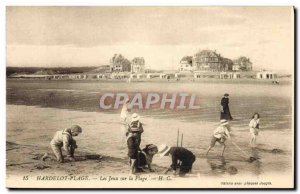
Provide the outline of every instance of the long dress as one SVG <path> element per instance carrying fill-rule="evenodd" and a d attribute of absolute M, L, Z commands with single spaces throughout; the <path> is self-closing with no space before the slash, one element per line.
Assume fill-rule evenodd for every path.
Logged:
<path fill-rule="evenodd" d="M 231 120 L 233 119 L 230 112 L 229 105 L 229 98 L 225 98 L 223 97 L 221 101 L 221 105 L 223 110 L 223 112 L 221 111 L 220 119 Z"/>

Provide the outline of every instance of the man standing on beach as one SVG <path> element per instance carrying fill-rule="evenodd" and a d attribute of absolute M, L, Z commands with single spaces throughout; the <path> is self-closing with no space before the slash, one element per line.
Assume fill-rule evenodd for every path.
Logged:
<path fill-rule="evenodd" d="M 220 120 L 224 119 L 227 120 L 233 120 L 233 119 L 230 112 L 229 105 L 229 94 L 227 93 L 226 92 L 221 100 L 221 109 Z"/>

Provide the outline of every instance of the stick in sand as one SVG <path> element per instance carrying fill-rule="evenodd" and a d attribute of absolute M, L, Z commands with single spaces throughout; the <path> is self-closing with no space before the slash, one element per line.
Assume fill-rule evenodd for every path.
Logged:
<path fill-rule="evenodd" d="M 179 129 L 178 127 L 177 136 L 177 148 L 179 144 Z"/>
<path fill-rule="evenodd" d="M 181 148 L 183 144 L 183 134 L 182 132 L 181 141 Z"/>

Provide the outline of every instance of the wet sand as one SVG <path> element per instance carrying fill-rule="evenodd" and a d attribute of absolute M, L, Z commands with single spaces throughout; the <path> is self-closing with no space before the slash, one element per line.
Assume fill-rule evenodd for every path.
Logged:
<path fill-rule="evenodd" d="M 193 166 L 193 173 L 188 177 L 198 177 L 215 180 L 225 178 L 240 178 L 247 180 L 265 179 L 267 177 L 286 177 L 290 179 L 293 177 L 293 167 L 292 86 L 287 84 L 279 85 L 274 85 L 263 83 L 256 85 L 251 84 L 217 83 L 134 83 L 130 84 L 122 83 L 76 82 L 61 81 L 53 82 L 25 80 L 7 80 L 7 176 L 24 174 L 35 175 L 128 175 L 129 169 L 125 139 L 121 133 L 120 114 L 120 109 L 116 110 L 104 111 L 99 109 L 99 97 L 106 92 L 116 92 L 120 91 L 128 93 L 165 92 L 169 93 L 184 92 L 196 94 L 199 100 L 200 109 L 179 111 L 167 109 L 161 110 L 154 108 L 146 111 L 134 108 L 132 112 L 138 112 L 144 125 L 141 148 L 150 143 L 158 145 L 165 143 L 171 146 L 176 146 L 177 130 L 184 134 L 183 146 L 192 151 L 196 156 L 196 161 Z M 77 138 L 78 148 L 76 156 L 79 161 L 60 164 L 51 160 L 42 161 L 38 159 L 45 153 L 52 153 L 49 144 L 55 132 L 63 129 L 77 123 L 83 127 L 84 133 Z M 220 98 L 226 92 L 230 93 L 230 108 L 234 119 L 231 123 L 232 140 L 246 152 L 246 156 L 228 141 L 224 157 L 220 156 L 221 146 L 217 144 L 207 157 L 205 152 L 210 143 L 211 136 L 219 121 L 219 108 Z M 261 114 L 261 125 L 256 148 L 250 148 L 249 143 L 250 137 L 248 125 L 252 114 L 257 111 Z M 160 175 L 172 163 L 169 157 L 162 158 L 154 157 L 153 162 L 156 172 L 142 174 L 146 176 L 153 176 Z M 86 160 L 85 156 L 95 154 L 103 156 L 98 160 Z M 249 164 L 248 155 L 259 159 Z M 256 87 L 250 94 L 249 87 Z M 271 152 L 276 148 L 281 152 Z M 209 181 L 202 186 L 208 186 Z"/>
<path fill-rule="evenodd" d="M 7 133 L 7 174 L 11 175 L 21 173 L 38 174 L 42 173 L 49 174 L 77 175 L 84 174 L 128 174 L 128 160 L 126 156 L 126 146 L 120 130 L 121 124 L 115 121 L 119 115 L 102 113 L 73 111 L 53 108 L 46 108 L 18 105 L 7 105 L 7 124 L 8 128 Z M 267 131 L 262 132 L 270 138 L 266 139 L 260 138 L 258 140 L 259 144 L 257 149 L 252 149 L 247 145 L 248 139 L 239 140 L 239 136 L 248 137 L 247 131 L 234 131 L 233 138 L 249 155 L 254 155 L 260 158 L 259 160 L 249 163 L 245 157 L 233 146 L 228 141 L 228 148 L 225 153 L 224 157 L 220 157 L 221 148 L 217 145 L 207 158 L 205 155 L 205 150 L 209 144 L 210 139 L 212 132 L 216 127 L 216 123 L 210 122 L 187 123 L 183 121 L 154 119 L 147 117 L 142 117 L 142 120 L 145 124 L 145 131 L 143 137 L 142 147 L 149 143 L 159 144 L 166 143 L 172 146 L 176 146 L 176 135 L 178 126 L 185 126 L 184 135 L 184 146 L 194 152 L 197 158 L 193 168 L 193 174 L 208 177 L 225 177 L 239 174 L 244 175 L 257 177 L 279 172 L 284 174 L 289 172 L 292 167 L 292 163 L 289 136 L 280 132 L 276 134 L 282 137 L 280 142 L 271 142 L 272 134 Z M 62 129 L 76 123 L 83 127 L 84 133 L 76 138 L 78 145 L 77 162 L 70 162 L 60 165 L 53 161 L 48 159 L 44 162 L 38 159 L 45 153 L 51 153 L 49 143 L 55 131 Z M 155 157 L 153 161 L 156 172 L 153 174 L 162 174 L 163 170 L 170 165 L 170 158 L 166 157 L 161 159 Z M 102 156 L 102 159 L 96 160 L 82 160 L 86 154 L 98 154 Z M 273 148 L 280 148 L 284 152 L 275 154 L 271 152 Z M 232 167 L 236 168 L 237 172 L 232 171 Z M 47 166 L 44 170 L 42 166 Z M 25 118 L 24 115 L 30 115 Z"/>

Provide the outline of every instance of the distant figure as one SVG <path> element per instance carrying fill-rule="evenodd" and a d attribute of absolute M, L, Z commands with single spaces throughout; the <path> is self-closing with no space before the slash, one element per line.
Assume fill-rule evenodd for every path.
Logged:
<path fill-rule="evenodd" d="M 75 161 L 74 157 L 75 149 L 77 148 L 76 141 L 72 138 L 76 136 L 83 132 L 81 127 L 77 125 L 73 125 L 73 126 L 64 130 L 58 131 L 55 134 L 51 142 L 50 143 L 52 149 L 56 157 L 57 161 L 63 163 L 64 161 L 64 159 L 62 153 L 62 148 L 67 152 L 67 156 L 66 158 L 71 161 Z"/>
<path fill-rule="evenodd" d="M 138 154 L 138 167 L 141 168 L 146 168 L 146 166 L 147 166 L 150 172 L 154 172 L 154 171 L 151 166 L 153 157 L 156 153 L 157 155 L 158 150 L 157 146 L 152 144 L 147 144 L 144 149 L 141 150 Z"/>
<path fill-rule="evenodd" d="M 169 156 L 170 155 L 172 159 L 172 163 L 165 173 L 166 173 L 170 170 L 174 170 L 173 171 L 174 176 L 176 173 L 176 169 L 179 168 L 179 176 L 185 176 L 186 174 L 191 172 L 194 161 L 195 163 L 196 158 L 194 154 L 192 152 L 185 148 L 181 147 L 168 147 L 167 145 L 163 144 L 158 147 L 158 154 L 160 154 L 160 157 L 167 156 Z"/>
<path fill-rule="evenodd" d="M 223 98 L 221 100 L 221 111 L 220 120 L 224 119 L 227 120 L 233 120 L 233 119 L 230 112 L 229 105 L 229 94 L 225 93 Z"/>
<path fill-rule="evenodd" d="M 227 120 L 221 120 L 220 122 L 220 126 L 214 131 L 209 148 L 207 150 L 206 155 L 208 155 L 209 151 L 214 147 L 216 142 L 220 142 L 219 143 L 224 146 L 223 147 L 222 156 L 224 155 L 225 147 L 226 147 L 225 142 L 227 138 L 230 139 L 231 139 L 230 134 L 228 128 L 229 130 L 229 124 Z"/>
<path fill-rule="evenodd" d="M 253 114 L 252 119 L 249 124 L 251 137 L 250 144 L 251 146 L 255 146 L 256 144 L 256 138 L 259 132 L 259 128 L 260 116 L 258 113 L 254 113 L 254 116 Z"/>
<path fill-rule="evenodd" d="M 134 174 L 141 171 L 138 167 L 137 159 L 138 157 L 138 153 L 140 150 L 140 141 L 141 143 L 140 134 L 141 132 L 139 127 L 131 127 L 133 128 L 129 128 L 129 130 L 127 134 L 127 140 L 128 152 L 128 156 L 130 160 L 130 173 L 133 174 Z M 136 112 L 135 114 L 137 115 Z"/>
<path fill-rule="evenodd" d="M 127 99 L 123 105 L 123 107 L 122 107 L 120 116 L 121 122 L 121 129 L 122 137 L 122 141 L 126 141 L 124 139 L 126 136 L 127 131 L 128 133 L 128 126 L 130 121 L 128 117 L 129 117 L 129 112 L 131 111 L 130 106 L 129 99 Z"/>

